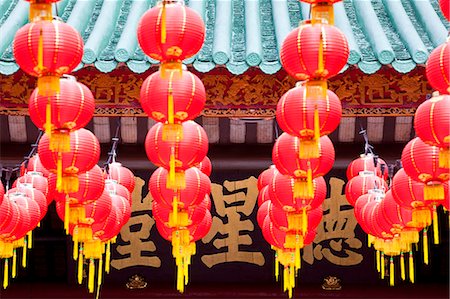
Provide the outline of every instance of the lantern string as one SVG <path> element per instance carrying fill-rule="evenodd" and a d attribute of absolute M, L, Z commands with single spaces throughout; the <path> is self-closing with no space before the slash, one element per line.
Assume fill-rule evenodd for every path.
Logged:
<path fill-rule="evenodd" d="M 108 153 L 108 157 L 106 163 L 105 161 L 103 169 L 108 173 L 109 173 L 109 164 L 114 163 L 116 162 L 117 150 L 118 144 L 120 139 L 119 138 L 121 130 L 121 125 L 120 120 L 118 120 L 116 130 L 114 136 L 111 140 L 112 140 L 111 149 Z M 108 177 L 109 179 L 109 174 Z"/>

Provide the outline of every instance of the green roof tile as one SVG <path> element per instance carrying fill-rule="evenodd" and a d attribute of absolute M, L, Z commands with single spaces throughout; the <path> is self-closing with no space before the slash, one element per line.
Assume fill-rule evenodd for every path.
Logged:
<path fill-rule="evenodd" d="M 448 35 L 449 24 L 440 12 L 437 0 L 345 0 L 335 5 L 335 23 L 346 35 L 349 41 L 350 55 L 347 65 L 342 72 L 352 65 L 369 74 L 376 72 L 384 65 L 389 64 L 398 72 L 406 73 L 414 69 L 417 64 L 424 64 L 430 52 L 437 46 L 445 41 Z M 225 66 L 232 74 L 241 74 L 251 67 L 258 67 L 267 74 L 277 73 L 282 67 L 279 58 L 279 50 L 284 37 L 303 20 L 308 19 L 310 15 L 310 5 L 294 0 L 190 0 L 185 3 L 199 13 L 204 20 L 206 27 L 205 43 L 198 54 L 183 63 L 192 64 L 197 71 L 207 72 L 219 65 Z M 103 72 L 109 72 L 115 69 L 119 63 L 124 63 L 133 72 L 142 73 L 158 62 L 146 56 L 138 45 L 136 31 L 139 19 L 148 8 L 156 5 L 157 0 L 61 0 L 57 7 L 58 15 L 65 21 L 80 31 L 85 43 L 83 62 L 77 69 L 92 65 Z M 0 74 L 12 74 L 18 70 L 12 52 L 12 42 L 16 31 L 28 21 L 28 3 L 22 0 L 0 0 Z"/>

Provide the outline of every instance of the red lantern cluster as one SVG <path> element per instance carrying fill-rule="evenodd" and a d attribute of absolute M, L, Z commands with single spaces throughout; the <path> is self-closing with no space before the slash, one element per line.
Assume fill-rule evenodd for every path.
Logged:
<path fill-rule="evenodd" d="M 277 122 L 284 132 L 275 143 L 271 157 L 276 168 L 270 168 L 262 173 L 258 181 L 259 194 L 258 201 L 260 208 L 258 212 L 259 223 L 266 239 L 276 249 L 276 273 L 278 273 L 278 262 L 284 266 L 284 289 L 292 296 L 296 273 L 300 267 L 300 249 L 308 242 L 312 242 L 315 234 L 315 222 L 311 219 L 320 219 L 322 211 L 318 211 L 326 195 L 326 185 L 323 177 L 333 166 L 335 155 L 333 144 L 327 135 L 336 129 L 341 119 L 342 107 L 339 98 L 331 91 L 327 89 L 327 79 L 339 73 L 346 64 L 349 54 L 348 43 L 344 34 L 333 25 L 333 3 L 338 2 L 334 0 L 324 1 L 304 0 L 312 5 L 312 20 L 307 21 L 289 33 L 283 42 L 280 52 L 281 62 L 287 73 L 302 82 L 282 96 L 277 106 L 276 115 Z"/>
<path fill-rule="evenodd" d="M 193 10 L 184 6 L 182 1 L 164 0 L 143 15 L 139 23 L 137 35 L 140 46 L 147 55 L 161 62 L 160 69 L 145 80 L 141 88 L 140 101 L 145 112 L 157 122 L 148 132 L 145 142 L 145 147 L 148 158 L 159 168 L 153 173 L 149 182 L 149 188 L 153 198 L 153 214 L 157 228 L 161 236 L 172 243 L 177 271 L 177 289 L 182 293 L 187 282 L 188 267 L 195 250 L 195 242 L 207 234 L 212 222 L 210 211 L 211 202 L 209 198 L 211 183 L 208 177 L 211 172 L 211 163 L 206 156 L 208 149 L 208 139 L 205 130 L 193 121 L 202 112 L 206 99 L 205 89 L 201 80 L 182 65 L 182 60 L 191 57 L 197 53 L 203 45 L 205 28 L 202 18 Z"/>

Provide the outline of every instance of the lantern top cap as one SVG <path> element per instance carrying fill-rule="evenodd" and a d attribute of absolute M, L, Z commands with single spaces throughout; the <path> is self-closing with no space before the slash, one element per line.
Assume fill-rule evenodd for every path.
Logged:
<path fill-rule="evenodd" d="M 312 19 L 304 20 L 300 21 L 300 26 L 310 25 L 314 25 L 319 24 L 319 25 L 326 24 L 328 25 L 329 23 L 327 19 L 323 18 L 317 18 L 317 16 L 314 20 L 314 22 Z"/>
<path fill-rule="evenodd" d="M 71 81 L 76 82 L 77 80 L 75 76 L 67 74 L 63 74 L 61 78 L 61 80 L 67 80 Z"/>

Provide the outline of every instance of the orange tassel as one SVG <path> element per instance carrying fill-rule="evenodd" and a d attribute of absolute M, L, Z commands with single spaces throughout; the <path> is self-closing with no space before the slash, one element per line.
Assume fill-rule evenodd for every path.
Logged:
<path fill-rule="evenodd" d="M 444 186 L 441 184 L 432 184 L 428 185 L 425 185 L 424 190 L 424 199 L 427 200 L 431 200 L 435 201 L 442 200 L 445 198 L 445 193 Z"/>
<path fill-rule="evenodd" d="M 57 159 L 57 177 L 56 188 L 58 192 L 62 192 L 63 190 L 63 185 L 62 174 L 63 176 L 62 169 L 62 153 L 58 152 Z"/>
<path fill-rule="evenodd" d="M 45 132 L 48 136 L 51 141 L 52 137 L 52 122 L 51 103 L 50 98 L 49 96 L 47 101 L 46 108 L 46 119 L 45 128 Z M 54 151 L 53 150 L 50 143 L 50 150 Z"/>
<path fill-rule="evenodd" d="M 43 61 L 43 56 L 44 52 L 43 47 L 43 31 L 41 28 L 39 33 L 38 48 L 38 54 L 37 61 L 38 63 L 37 68 L 39 72 L 42 72 L 44 70 Z"/>
<path fill-rule="evenodd" d="M 439 167 L 444 168 L 450 168 L 450 148 L 448 147 L 444 147 L 446 148 L 440 148 L 439 155 Z"/>

